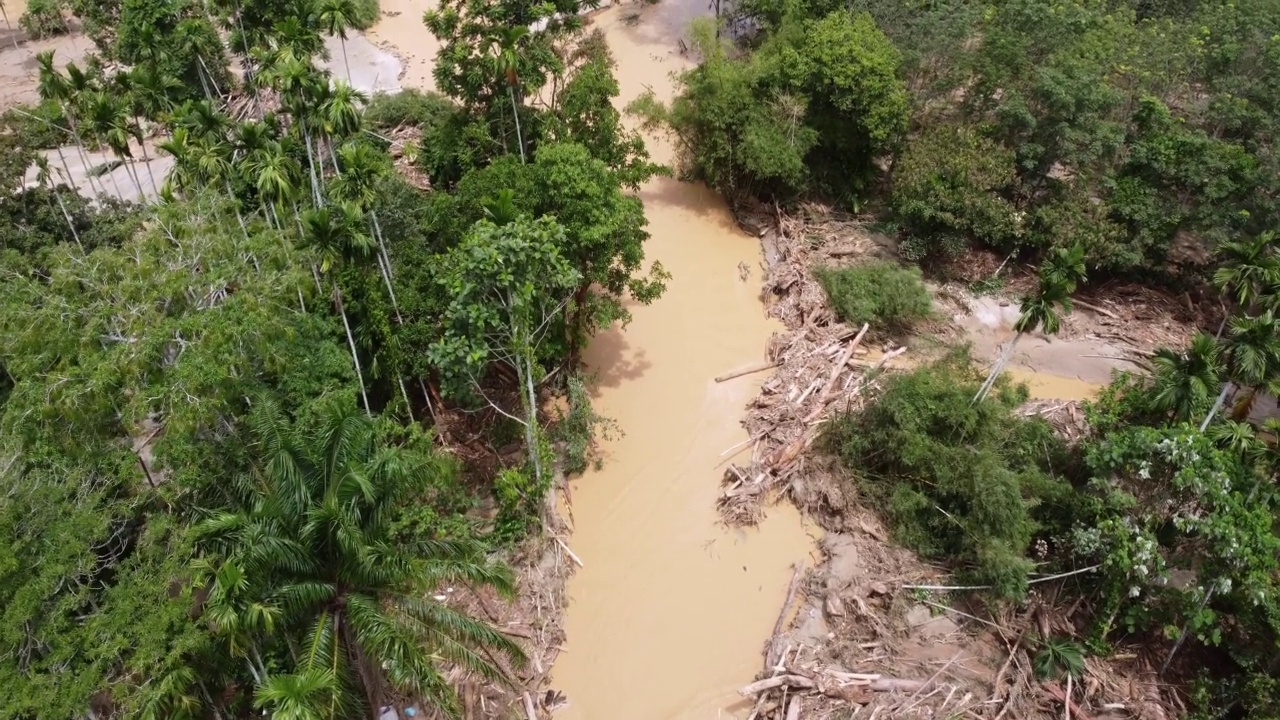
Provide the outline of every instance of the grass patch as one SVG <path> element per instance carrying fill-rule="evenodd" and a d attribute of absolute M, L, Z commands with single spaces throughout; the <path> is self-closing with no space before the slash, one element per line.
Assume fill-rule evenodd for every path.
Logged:
<path fill-rule="evenodd" d="M 920 271 L 916 268 L 903 267 L 890 262 L 880 262 L 873 264 L 843 268 L 820 267 L 815 270 L 815 275 L 823 287 L 838 316 L 846 322 L 853 324 L 870 323 L 872 327 L 892 332 L 909 330 L 919 323 L 933 316 L 931 296 L 922 281 Z"/>
<path fill-rule="evenodd" d="M 882 395 L 860 411 L 839 416 L 830 423 L 824 440 L 868 499 L 886 516 L 896 540 L 926 558 L 958 563 L 967 581 L 992 586 L 995 596 L 1014 598 L 1024 596 L 1033 562 L 1027 555 L 1033 540 L 1059 533 L 1072 524 L 1075 490 L 1061 475 L 1075 466 L 1069 451 L 1044 420 L 1020 417 L 1013 411 L 1026 399 L 1026 388 L 1001 381 L 987 402 L 970 403 L 981 379 L 971 366 L 967 351 L 954 351 L 928 366 L 889 379 Z"/>
<path fill-rule="evenodd" d="M 365 113 L 365 121 L 372 127 L 378 129 L 390 129 L 401 126 L 430 127 L 440 123 L 454 111 L 455 105 L 447 97 L 434 93 L 427 93 L 414 89 L 407 89 L 394 94 L 378 93 L 371 98 Z"/>

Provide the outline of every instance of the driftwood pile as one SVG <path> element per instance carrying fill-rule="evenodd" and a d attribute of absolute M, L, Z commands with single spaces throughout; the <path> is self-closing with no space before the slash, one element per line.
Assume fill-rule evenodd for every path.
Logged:
<path fill-rule="evenodd" d="M 816 712 L 826 716 L 832 700 L 841 701 L 842 707 L 854 707 L 851 715 L 847 709 L 842 717 L 890 718 L 917 717 L 958 717 L 980 703 L 972 693 L 961 691 L 956 685 L 936 682 L 937 678 L 918 680 L 889 678 L 876 673 L 852 673 L 829 668 L 806 670 L 790 668 L 783 673 L 754 682 L 740 689 L 740 695 L 757 699 L 750 717 L 754 720 L 796 720 L 801 717 L 814 717 Z"/>
<path fill-rule="evenodd" d="M 766 362 L 716 377 L 717 382 L 727 382 L 752 373 L 776 368 L 774 375 L 762 385 L 761 394 L 749 405 L 745 424 L 750 436 L 747 441 L 725 451 L 725 456 L 749 446 L 753 451 L 747 464 L 731 464 L 724 474 L 725 489 L 719 500 L 721 514 L 731 525 L 753 524 L 761 520 L 763 501 L 772 494 L 785 491 L 796 473 L 804 467 L 805 452 L 819 436 L 822 424 L 838 412 L 857 407 L 884 367 L 907 350 L 901 347 L 868 348 L 873 327 L 852 327 L 839 321 L 829 309 L 825 293 L 811 272 L 814 266 L 848 264 L 847 258 L 872 248 L 860 248 L 856 238 L 865 236 L 854 221 L 845 222 L 824 239 L 799 220 L 778 216 L 776 226 L 761 233 L 765 262 L 764 292 L 770 315 L 783 321 L 788 329 L 771 337 Z"/>

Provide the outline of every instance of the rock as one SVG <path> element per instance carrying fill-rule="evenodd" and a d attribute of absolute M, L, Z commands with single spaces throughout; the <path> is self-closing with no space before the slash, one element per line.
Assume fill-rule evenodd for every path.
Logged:
<path fill-rule="evenodd" d="M 889 590 L 886 584 L 881 582 L 874 582 L 869 585 L 868 588 L 871 595 L 889 595 Z"/>
<path fill-rule="evenodd" d="M 946 616 L 933 616 L 930 607 L 921 604 L 913 606 L 907 613 L 905 618 L 908 626 L 922 637 L 928 639 L 943 637 L 958 631 L 958 626 Z"/>

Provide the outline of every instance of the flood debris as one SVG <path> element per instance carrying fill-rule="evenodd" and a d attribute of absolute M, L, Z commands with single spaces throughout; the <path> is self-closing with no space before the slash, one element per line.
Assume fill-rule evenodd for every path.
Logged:
<path fill-rule="evenodd" d="M 862 506 L 818 442 L 825 420 L 873 400 L 886 375 L 928 358 L 931 348 L 888 336 L 871 326 L 852 326 L 837 319 L 812 271 L 816 265 L 839 267 L 893 254 L 892 244 L 857 218 L 808 204 L 795 216 L 760 209 L 739 221 L 760 236 L 765 255 L 763 291 L 769 314 L 787 327 L 772 337 L 765 360 L 745 372 L 774 371 L 746 411 L 748 440 L 724 451 L 736 458 L 726 469 L 718 507 L 727 525 L 758 523 L 770 502 L 786 496 L 827 531 L 819 544 L 824 560 L 809 570 L 796 566 L 773 632 L 763 648 L 763 672 L 738 692 L 754 700 L 749 720 L 935 718 L 1136 718 L 1156 720 L 1180 715 L 1176 694 L 1155 680 L 1155 669 L 1138 653 L 1088 659 L 1073 682 L 1037 678 L 1032 665 L 1042 637 L 1075 636 L 1078 603 L 1063 609 L 1056 596 L 1063 582 L 1092 568 L 1036 579 L 1025 604 L 998 610 L 965 606 L 945 572 L 895 544 L 875 513 Z M 1074 330 L 1084 336 L 1094 327 L 1114 327 L 1109 332 L 1135 351 L 1118 360 L 1144 356 L 1152 345 L 1184 334 L 1184 327 L 1167 321 L 1154 334 L 1114 322 L 1130 314 L 1107 299 L 1099 299 L 1096 326 L 1076 317 Z M 1080 401 L 1035 400 L 1019 409 L 1025 415 L 1042 417 L 1071 443 L 1088 430 Z M 1167 302 L 1144 295 L 1138 304 L 1167 319 L 1178 311 Z M 938 304 L 969 299 L 963 287 L 942 286 L 933 293 Z M 927 332 L 948 342 L 963 338 L 963 331 L 949 324 Z M 730 372 L 716 380 L 728 383 L 745 373 Z"/>

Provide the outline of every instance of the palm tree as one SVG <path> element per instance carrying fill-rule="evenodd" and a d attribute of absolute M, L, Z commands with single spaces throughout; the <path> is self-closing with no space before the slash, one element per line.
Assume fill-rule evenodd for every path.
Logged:
<path fill-rule="evenodd" d="M 373 245 L 369 238 L 358 231 L 354 221 L 361 214 L 354 206 L 345 205 L 317 207 L 303 212 L 300 219 L 304 240 L 317 251 L 320 261 L 319 274 L 323 275 L 345 259 L 367 256 Z M 359 384 L 365 411 L 371 417 L 372 413 L 365 388 L 364 377 L 356 345 L 344 304 L 341 289 L 335 276 L 331 281 L 332 298 L 342 319 Z"/>
<path fill-rule="evenodd" d="M 82 126 L 100 150 L 103 145 L 107 145 L 120 160 L 121 165 L 125 165 L 123 158 L 118 150 L 106 137 L 114 130 L 115 110 L 111 105 L 110 97 L 100 90 L 89 89 L 77 94 L 76 110 L 81 114 Z M 122 201 L 126 199 L 113 169 L 105 175 L 111 179 L 117 195 Z M 126 176 L 130 175 L 126 167 Z"/>
<path fill-rule="evenodd" d="M 140 135 L 140 131 L 130 124 L 128 112 L 123 103 L 103 91 L 95 91 L 86 95 L 82 100 L 90 128 L 101 143 L 106 144 L 123 164 L 127 175 L 132 178 L 141 200 L 145 194 L 136 171 L 132 166 L 132 154 L 129 139 Z"/>
<path fill-rule="evenodd" d="M 173 99 L 182 86 L 176 79 L 150 68 L 140 66 L 133 69 L 130 84 L 133 93 L 132 102 L 135 108 L 145 117 L 156 122 L 167 122 L 174 106 Z"/>
<path fill-rule="evenodd" d="M 530 31 L 524 26 L 503 28 L 494 44 L 494 54 L 493 59 L 495 71 L 504 78 L 512 108 L 522 164 L 526 161 L 519 114 L 519 105 L 516 98 L 516 89 L 519 85 L 519 43 Z"/>
<path fill-rule="evenodd" d="M 313 201 L 318 207 L 322 202 L 320 188 L 321 180 L 317 173 L 318 169 L 311 141 L 311 128 L 318 123 L 313 118 L 313 110 L 320 105 L 316 101 L 317 96 L 327 89 L 328 83 L 322 81 L 307 57 L 301 57 L 289 49 L 285 49 L 280 55 L 272 72 L 271 83 L 281 94 L 282 104 L 293 119 L 295 125 L 302 133 L 308 160 L 308 170 L 312 188 Z"/>
<path fill-rule="evenodd" d="M 334 150 L 334 140 L 344 140 L 359 132 L 363 122 L 362 107 L 367 101 L 368 97 L 343 81 L 336 81 L 333 88 L 325 93 L 319 107 L 319 118 L 322 124 L 324 133 L 329 141 L 329 148 L 335 171 L 339 173 L 336 154 Z"/>
<path fill-rule="evenodd" d="M 1185 421 L 1200 411 L 1213 395 L 1214 389 L 1219 386 L 1221 369 L 1221 349 L 1217 339 L 1205 333 L 1198 333 L 1192 340 L 1188 348 L 1180 353 L 1167 348 L 1159 349 L 1152 358 L 1154 370 L 1154 382 L 1152 404 L 1155 410 L 1171 415 L 1175 421 Z"/>
<path fill-rule="evenodd" d="M 340 39 L 347 76 L 347 82 L 351 83 L 351 75 L 345 42 L 347 38 L 346 29 L 351 26 L 355 11 L 352 0 L 320 0 L 317 10 L 318 19 L 325 32 L 331 36 L 336 36 Z"/>
<path fill-rule="evenodd" d="M 1069 313 L 1071 309 L 1070 286 L 1042 276 L 1036 293 L 1024 297 L 1021 303 L 1019 319 L 1014 323 L 1015 336 L 1006 347 L 975 396 L 972 402 L 981 402 L 989 393 L 998 377 L 1013 354 L 1015 346 L 1023 335 L 1038 329 L 1047 335 L 1055 334 L 1059 331 L 1061 324 L 1060 307 L 1062 313 Z"/>
<path fill-rule="evenodd" d="M 1024 334 L 1039 329 L 1047 335 L 1056 334 L 1060 328 L 1062 315 L 1071 311 L 1071 297 L 1080 282 L 1086 279 L 1083 247 L 1078 245 L 1054 248 L 1041 265 L 1037 293 L 1024 297 L 1021 303 L 1019 319 L 1014 324 L 1015 336 L 995 364 L 972 401 L 978 402 L 985 398 L 1010 358 L 1017 343 Z"/>
<path fill-rule="evenodd" d="M 158 143 L 156 148 L 174 158 L 174 166 L 167 177 L 161 192 L 162 196 L 170 189 L 175 190 L 184 195 L 189 190 L 199 185 L 199 173 L 192 150 L 192 142 L 189 131 L 184 127 L 175 127 L 169 139 Z"/>
<path fill-rule="evenodd" d="M 1246 313 L 1253 311 L 1258 304 L 1280 284 L 1280 263 L 1275 254 L 1273 246 L 1275 238 L 1274 233 L 1266 232 L 1255 237 L 1224 243 L 1217 250 L 1223 261 L 1213 275 L 1213 281 L 1225 298 L 1230 298 Z M 1216 336 L 1221 337 L 1228 320 L 1225 314 Z"/>
<path fill-rule="evenodd" d="M 242 604 L 257 601 L 260 639 L 293 649 L 292 672 L 260 677 L 254 702 L 277 718 L 340 718 L 375 712 L 393 692 L 422 697 L 450 716 L 457 716 L 458 703 L 438 665 L 443 661 L 490 679 L 505 679 L 494 652 L 518 664 L 523 658 L 520 648 L 491 626 L 429 596 L 442 583 L 488 586 L 508 595 L 514 590 L 510 571 L 487 561 L 479 544 L 466 539 L 401 539 L 391 527 L 396 509 L 412 502 L 435 483 L 444 466 L 432 456 L 416 450 L 384 444 L 377 425 L 344 400 L 334 400 L 322 406 L 314 432 L 290 423 L 274 400 L 259 397 L 249 418 L 257 457 L 253 476 L 235 484 L 236 507 L 213 514 L 197 530 L 216 554 L 210 563 L 232 568 L 224 584 L 244 589 Z M 210 596 L 223 591 L 224 579 L 214 574 Z"/>
<path fill-rule="evenodd" d="M 119 102 L 133 118 L 133 135 L 139 144 L 153 193 L 158 193 L 158 188 L 151 165 L 151 159 L 144 140 L 143 125 L 143 117 L 151 106 L 150 102 L 145 103 L 140 100 L 144 93 L 149 94 L 151 89 L 144 90 L 136 85 L 136 81 L 148 74 L 136 68 L 132 71 L 120 71 L 113 75 L 112 84 L 119 93 Z M 151 81 L 151 77 L 146 77 L 147 81 Z"/>
<path fill-rule="evenodd" d="M 378 266 L 391 302 L 397 325 L 404 324 L 394 287 L 392 270 L 381 227 L 375 207 L 378 196 L 378 184 L 390 171 L 386 155 L 377 151 L 366 143 L 354 142 L 342 146 L 336 155 L 341 158 L 341 170 L 331 187 L 332 194 L 340 200 L 353 203 L 369 215 L 372 232 L 378 247 Z M 412 406 L 402 377 L 398 377 L 397 381 L 409 418 L 413 420 Z M 430 404 L 429 396 L 423 386 L 424 399 Z"/>
<path fill-rule="evenodd" d="M 1233 382 L 1241 387 L 1248 388 L 1247 394 L 1236 409 L 1236 415 L 1246 416 L 1259 387 L 1263 387 L 1280 373 L 1280 322 L 1272 311 L 1268 310 L 1257 316 L 1236 317 L 1230 321 L 1230 329 L 1222 351 L 1230 376 L 1223 380 L 1220 393 L 1200 426 L 1201 433 L 1206 430 L 1223 405 Z"/>
<path fill-rule="evenodd" d="M 38 155 L 35 160 L 37 171 L 37 182 L 41 188 L 46 190 L 54 197 L 68 227 L 78 247 L 83 252 L 84 248 L 73 221 L 58 191 L 56 184 L 51 181 L 53 174 L 50 165 L 46 156 Z"/>
<path fill-rule="evenodd" d="M 93 176 L 87 172 L 90 166 L 82 138 L 77 127 L 76 117 L 71 108 L 75 97 L 69 80 L 54 68 L 54 51 L 50 50 L 37 53 L 36 58 L 39 73 L 38 92 L 43 101 L 56 101 L 68 119 L 81 161 L 92 192 L 105 194 L 105 186 L 100 191 L 94 184 Z M 68 168 L 68 178 L 72 177 Z"/>

